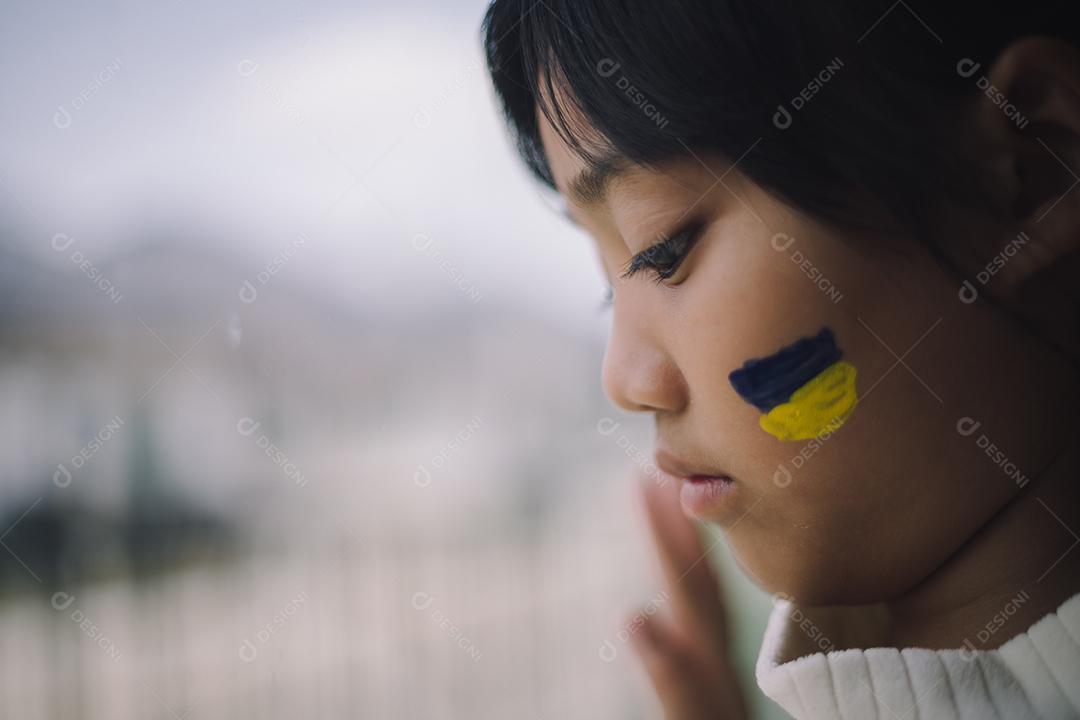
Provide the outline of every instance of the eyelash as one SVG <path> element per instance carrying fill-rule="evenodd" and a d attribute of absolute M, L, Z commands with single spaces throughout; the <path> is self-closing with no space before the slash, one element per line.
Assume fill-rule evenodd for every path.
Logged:
<path fill-rule="evenodd" d="M 652 272 L 655 280 L 658 284 L 675 274 L 681 264 L 693 246 L 700 233 L 700 227 L 691 227 L 672 236 L 663 238 L 658 242 L 632 257 L 626 270 L 621 277 L 626 278 L 632 276 L 644 268 Z"/>
<path fill-rule="evenodd" d="M 643 268 L 653 271 L 657 284 L 673 275 L 692 248 L 702 228 L 692 227 L 673 236 L 665 238 L 634 256 L 622 277 L 631 277 Z M 613 306 L 614 290 L 610 285 L 605 285 L 603 298 L 599 304 L 598 313 L 608 310 Z M 665 253 L 667 257 L 656 258 Z"/>

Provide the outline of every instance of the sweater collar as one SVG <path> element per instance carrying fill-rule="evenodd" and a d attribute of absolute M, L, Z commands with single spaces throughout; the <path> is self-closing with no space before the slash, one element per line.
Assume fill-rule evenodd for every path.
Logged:
<path fill-rule="evenodd" d="M 854 608 L 814 608 L 811 614 L 788 599 L 778 598 L 771 613 L 756 666 L 756 679 L 762 691 L 795 718 L 809 720 L 820 718 L 872 718 L 914 720 L 929 717 L 1071 717 L 1080 709 L 1080 593 L 995 650 L 980 650 L 971 642 L 967 647 L 943 650 L 878 647 L 887 630 L 887 616 L 882 606 Z M 1059 662 L 1047 662 L 1047 655 L 1059 658 Z"/>

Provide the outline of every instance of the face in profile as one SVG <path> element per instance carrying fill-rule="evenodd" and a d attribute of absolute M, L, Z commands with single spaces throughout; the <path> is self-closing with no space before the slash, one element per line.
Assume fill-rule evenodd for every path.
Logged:
<path fill-rule="evenodd" d="M 832 227 L 801 213 L 750 181 L 730 158 L 697 154 L 647 167 L 611 156 L 600 173 L 569 146 L 545 114 L 536 111 L 546 161 L 571 218 L 591 238 L 613 293 L 610 337 L 603 362 L 602 383 L 609 400 L 626 411 L 649 413 L 655 418 L 657 466 L 682 479 L 684 511 L 719 525 L 742 568 L 763 588 L 815 604 L 872 602 L 899 595 L 933 572 L 1013 497 L 1060 443 L 1068 406 L 1053 399 L 1069 371 L 1034 340 L 985 306 L 962 301 L 962 286 L 916 238 L 888 237 Z M 973 215 L 941 218 L 968 233 L 990 233 L 1004 245 L 1012 231 Z M 988 442 L 1007 460 L 990 456 Z"/>

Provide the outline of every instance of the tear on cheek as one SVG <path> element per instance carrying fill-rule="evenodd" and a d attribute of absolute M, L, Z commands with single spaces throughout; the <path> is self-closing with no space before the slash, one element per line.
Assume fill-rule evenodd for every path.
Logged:
<path fill-rule="evenodd" d="M 815 438 L 835 432 L 848 418 L 857 404 L 856 367 L 842 358 L 831 329 L 825 327 L 815 335 L 800 339 L 769 356 L 750 360 L 729 375 L 729 380 L 740 397 L 764 413 L 758 420 L 762 429 L 782 441 L 795 441 Z"/>

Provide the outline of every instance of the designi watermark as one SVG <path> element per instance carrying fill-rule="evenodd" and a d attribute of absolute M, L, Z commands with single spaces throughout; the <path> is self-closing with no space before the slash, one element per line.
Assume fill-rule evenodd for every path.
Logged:
<path fill-rule="evenodd" d="M 464 85 L 469 76 L 478 70 L 480 66 L 475 63 L 470 63 L 465 66 L 463 71 L 459 71 L 450 82 L 444 85 L 433 101 L 421 105 L 413 115 L 413 125 L 417 128 L 422 130 L 430 127 L 434 115 L 438 114 L 452 97 L 459 92 Z"/>
<path fill-rule="evenodd" d="M 773 116 L 773 125 L 782 131 L 787 129 L 793 124 L 793 114 L 803 109 L 822 89 L 828 83 L 837 75 L 845 65 L 838 55 L 828 62 L 809 83 L 800 90 L 789 102 L 791 110 L 782 103 L 778 104 L 776 112 Z"/>
<path fill-rule="evenodd" d="M 975 441 L 977 446 L 1009 477 L 1015 481 L 1018 487 L 1023 487 L 1028 483 L 1029 479 L 1008 457 L 1004 451 L 993 443 L 985 434 L 979 433 Z M 958 420 L 956 426 L 957 431 L 961 436 L 970 437 L 974 435 L 981 426 L 980 422 L 965 416 Z"/>
<path fill-rule="evenodd" d="M 999 611 L 995 613 L 987 623 L 977 632 L 975 637 L 981 647 L 985 647 L 989 641 L 1024 604 L 1028 601 L 1030 597 L 1027 591 L 1021 591 L 1007 602 Z M 968 661 L 975 659 L 975 654 L 979 650 L 969 637 L 965 637 L 960 652 L 962 659 Z"/>
<path fill-rule="evenodd" d="M 272 637 L 282 629 L 290 619 L 298 613 L 300 609 L 308 599 L 306 591 L 301 591 L 273 616 L 274 617 L 254 634 L 254 641 L 248 637 L 242 641 L 238 649 L 239 656 L 242 661 L 250 663 L 257 659 L 260 647 L 264 646 L 270 641 Z"/>
<path fill-rule="evenodd" d="M 238 293 L 241 302 L 248 304 L 254 303 L 258 297 L 258 289 L 255 283 L 262 287 L 266 286 L 270 281 L 298 251 L 302 247 L 307 243 L 307 236 L 301 233 L 280 251 L 273 258 L 265 267 L 256 274 L 254 283 L 249 280 L 245 280 Z"/>
<path fill-rule="evenodd" d="M 777 468 L 773 477 L 774 484 L 781 488 L 787 487 L 793 481 L 793 475 L 788 465 L 797 471 L 816 454 L 844 423 L 845 418 L 833 418 L 825 426 L 821 434 L 810 440 L 800 448 L 799 452 L 786 464 L 782 462 Z"/>
<path fill-rule="evenodd" d="M 666 474 L 662 473 L 652 460 L 650 454 L 645 450 L 639 447 L 629 438 L 621 432 L 615 439 L 615 443 L 647 476 L 656 481 L 658 485 L 665 486 L 670 479 Z M 603 417 L 597 423 L 597 430 L 601 436 L 611 437 L 621 427 L 621 423 L 611 418 Z"/>
<path fill-rule="evenodd" d="M 668 600 L 670 596 L 667 591 L 662 590 L 651 599 L 627 624 L 616 633 L 615 639 L 620 645 L 624 644 L 640 630 L 652 615 L 656 613 Z M 599 647 L 598 653 L 601 660 L 608 663 L 612 662 L 617 658 L 619 653 L 618 646 L 610 640 L 604 640 Z"/>
<path fill-rule="evenodd" d="M 53 117 L 53 123 L 56 128 L 64 130 L 70 127 L 73 121 L 73 114 L 82 110 L 90 99 L 98 94 L 101 90 L 119 71 L 123 65 L 123 58 L 116 57 L 94 76 L 88 84 L 75 96 L 71 99 L 67 105 L 63 104 L 59 105 Z"/>
<path fill-rule="evenodd" d="M 834 283 L 803 253 L 797 249 L 789 250 L 796 241 L 794 237 L 782 232 L 778 232 L 773 235 L 770 241 L 771 246 L 778 252 L 787 253 L 788 258 L 796 265 L 805 276 L 836 305 L 843 299 L 843 295 Z"/>
<path fill-rule="evenodd" d="M 477 287 L 472 282 L 465 278 L 457 266 L 436 247 L 433 239 L 425 233 L 416 233 L 411 240 L 411 244 L 414 250 L 425 255 L 447 275 L 461 291 L 467 295 L 474 303 L 480 302 L 483 296 Z"/>
<path fill-rule="evenodd" d="M 68 613 L 68 609 L 74 605 L 76 597 L 66 592 L 58 591 L 52 595 L 50 603 L 55 610 L 66 613 L 72 622 L 76 623 L 82 632 L 104 651 L 107 657 L 114 661 L 120 660 L 122 654 L 113 641 L 106 636 L 99 627 L 76 606 Z"/>
<path fill-rule="evenodd" d="M 621 91 L 634 106 L 641 110 L 645 117 L 653 121 L 658 129 L 664 129 L 669 124 L 669 120 L 651 100 L 624 74 L 620 73 L 615 82 L 616 88 Z M 600 77 L 607 79 L 613 77 L 620 69 L 622 64 L 611 58 L 603 58 L 597 63 L 596 70 Z"/>
<path fill-rule="evenodd" d="M 257 88 L 264 93 L 279 112 L 297 125 L 304 125 L 304 116 L 300 109 L 286 97 L 287 96 L 265 77 L 265 73 L 259 77 L 255 77 L 260 69 L 260 64 L 251 59 L 246 58 L 239 61 L 237 65 L 237 71 L 240 76 L 246 78 L 253 78 Z"/>
<path fill-rule="evenodd" d="M 980 75 L 976 80 L 976 85 L 983 93 L 1008 119 L 1012 120 L 1018 129 L 1025 129 L 1029 123 L 1028 119 L 1009 99 L 1001 90 L 994 86 L 986 75 Z M 970 58 L 961 58 L 956 65 L 957 73 L 963 78 L 970 78 L 980 71 L 981 64 Z"/>
<path fill-rule="evenodd" d="M 475 416 L 448 441 L 446 445 L 432 456 L 427 463 L 419 464 L 413 476 L 414 484 L 420 487 L 427 487 L 432 483 L 433 475 L 430 468 L 439 469 L 443 467 L 454 457 L 459 453 L 464 446 L 476 433 L 484 425 L 482 420 L 479 416 Z"/>
<path fill-rule="evenodd" d="M 462 651 L 475 662 L 479 662 L 483 654 L 475 643 L 462 633 L 461 629 L 438 607 L 432 607 L 434 603 L 434 598 L 429 592 L 417 591 L 411 596 L 411 604 L 417 611 L 426 611 L 431 608 L 429 615 L 431 621 L 448 635 Z"/>
<path fill-rule="evenodd" d="M 1022 231 L 998 253 L 975 275 L 976 279 L 980 286 L 986 286 L 995 275 L 1003 269 L 1010 259 L 1017 255 L 1021 248 L 1027 245 L 1030 239 L 1026 233 Z M 975 285 L 965 278 L 957 295 L 963 304 L 971 304 L 977 300 L 979 292 Z"/>
<path fill-rule="evenodd" d="M 299 486 L 304 488 L 308 481 L 301 470 L 290 460 L 286 453 L 264 434 L 260 433 L 255 439 L 255 445 L 267 455 L 275 465 L 281 469 L 285 475 Z M 241 417 L 235 426 L 239 434 L 246 437 L 253 437 L 261 426 L 261 422 L 249 417 Z"/>
<path fill-rule="evenodd" d="M 789 604 L 788 611 L 789 620 L 799 628 L 820 651 L 828 653 L 836 649 L 836 645 L 812 619 L 795 603 L 790 595 L 781 592 L 773 595 L 772 600 L 775 607 L 782 601 Z"/>
<path fill-rule="evenodd" d="M 74 474 L 72 470 L 79 470 L 102 449 L 104 445 L 118 433 L 124 422 L 119 416 L 115 416 L 103 425 L 85 445 L 66 463 L 59 463 L 53 475 L 53 482 L 57 487 L 66 488 L 71 484 Z"/>
<path fill-rule="evenodd" d="M 76 241 L 74 237 L 64 233 L 56 233 L 51 240 L 51 245 L 54 251 L 61 253 L 66 253 L 71 262 L 76 265 L 85 276 L 114 303 L 118 303 L 123 299 L 123 295 L 111 281 L 78 249 L 71 249 Z"/>

